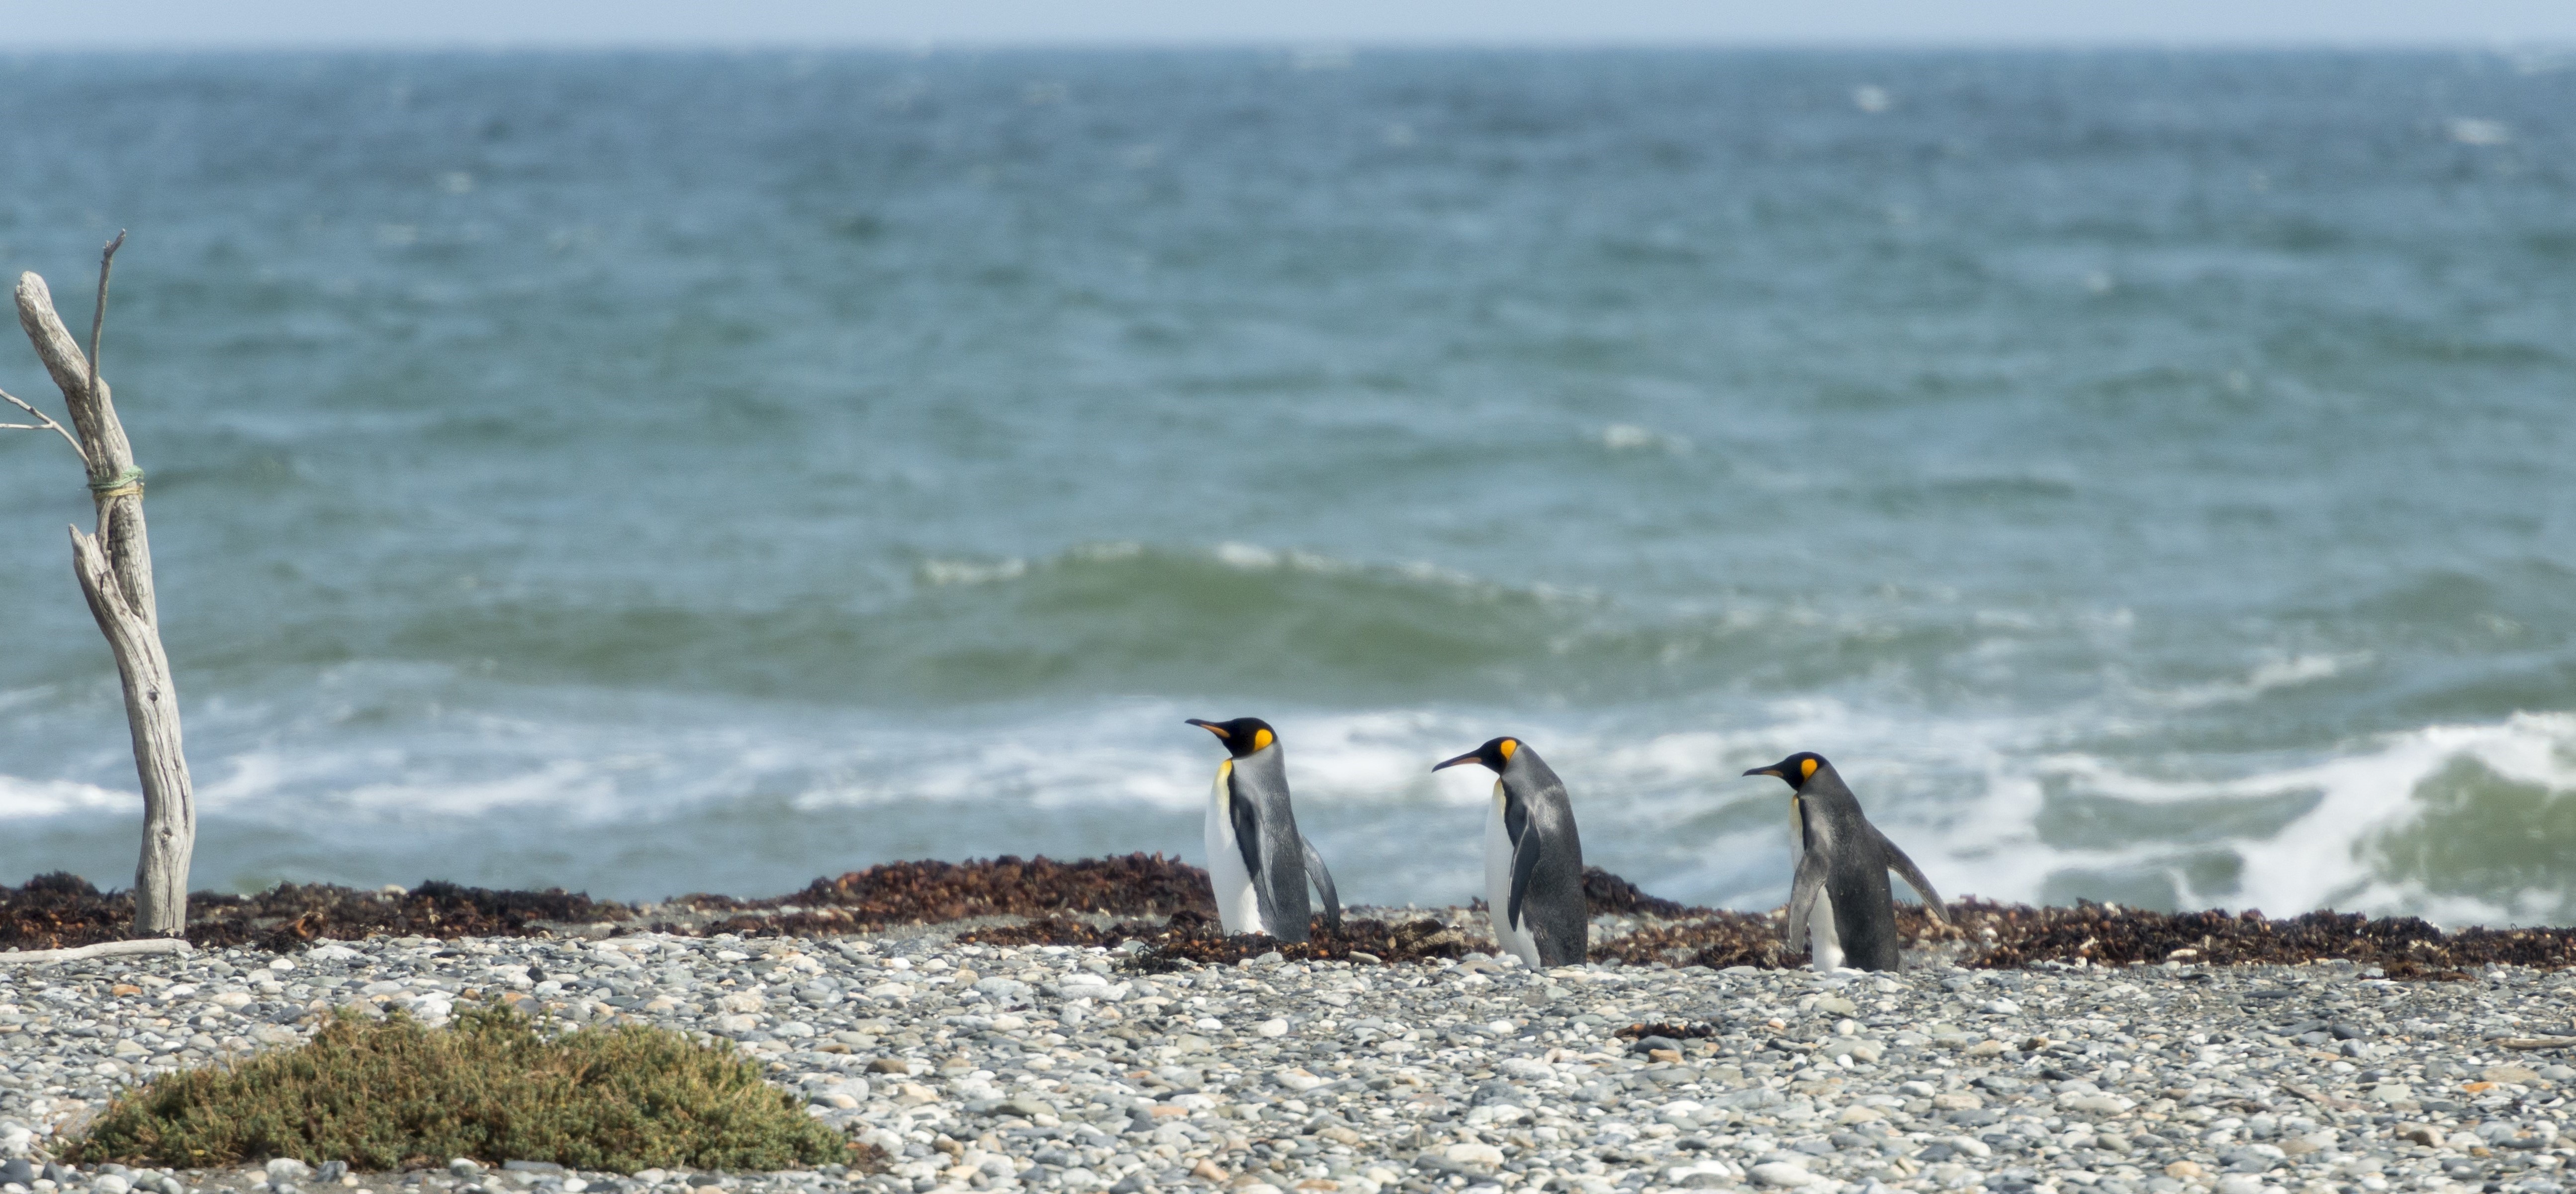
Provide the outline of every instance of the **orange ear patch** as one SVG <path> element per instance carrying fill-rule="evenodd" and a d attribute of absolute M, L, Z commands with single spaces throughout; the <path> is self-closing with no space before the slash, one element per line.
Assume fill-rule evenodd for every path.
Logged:
<path fill-rule="evenodd" d="M 1269 747 L 1275 740 L 1275 736 L 1272 731 L 1266 728 L 1255 730 L 1253 741 L 1253 749 L 1257 751 Z"/>
<path fill-rule="evenodd" d="M 1802 759 L 1799 765 L 1802 779 L 1812 778 L 1818 768 L 1819 760 L 1813 757 Z"/>
<path fill-rule="evenodd" d="M 1516 739 L 1506 738 L 1499 743 L 1498 751 L 1507 762 L 1520 746 Z"/>

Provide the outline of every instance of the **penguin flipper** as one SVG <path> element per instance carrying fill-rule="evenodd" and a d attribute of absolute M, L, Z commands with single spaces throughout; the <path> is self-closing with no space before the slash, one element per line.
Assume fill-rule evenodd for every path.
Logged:
<path fill-rule="evenodd" d="M 1940 923 L 1950 923 L 1940 897 L 1913 861 L 1882 833 L 1877 833 L 1878 843 L 1885 852 L 1887 863 L 1919 896 L 1926 910 Z"/>
<path fill-rule="evenodd" d="M 1327 925 L 1338 927 L 1341 922 L 1341 911 L 1334 882 L 1319 852 L 1312 842 L 1300 834 L 1307 876 L 1314 885 L 1324 903 L 1324 918 Z"/>
<path fill-rule="evenodd" d="M 1233 786 L 1233 777 L 1229 774 L 1229 795 L 1227 811 L 1235 835 L 1235 843 L 1254 886 L 1258 889 L 1263 872 L 1258 811 L 1253 801 L 1246 799 Z"/>
<path fill-rule="evenodd" d="M 1823 855 L 1823 851 L 1811 849 L 1803 854 L 1796 872 L 1788 905 L 1787 941 L 1794 947 L 1803 944 L 1808 938 L 1810 913 L 1825 886 L 1830 868 Z"/>
<path fill-rule="evenodd" d="M 1512 875 L 1504 924 L 1515 926 L 1523 924 L 1523 907 L 1541 854 L 1540 834 L 1524 832 L 1516 840 L 1512 862 Z"/>

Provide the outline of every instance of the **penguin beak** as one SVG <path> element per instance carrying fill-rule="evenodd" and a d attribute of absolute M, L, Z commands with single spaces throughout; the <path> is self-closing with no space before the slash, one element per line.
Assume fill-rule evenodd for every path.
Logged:
<path fill-rule="evenodd" d="M 1477 752 L 1470 753 L 1453 758 L 1437 764 L 1431 770 L 1436 771 L 1458 765 L 1483 762 L 1481 754 Z"/>
<path fill-rule="evenodd" d="M 1745 776 L 1767 776 L 1781 778 L 1786 778 L 1777 767 L 1760 768 L 1750 769 L 1742 773 Z"/>
<path fill-rule="evenodd" d="M 1193 718 L 1187 719 L 1185 723 L 1209 730 L 1221 740 L 1230 740 L 1231 736 L 1230 732 L 1220 725 L 1200 719 Z"/>

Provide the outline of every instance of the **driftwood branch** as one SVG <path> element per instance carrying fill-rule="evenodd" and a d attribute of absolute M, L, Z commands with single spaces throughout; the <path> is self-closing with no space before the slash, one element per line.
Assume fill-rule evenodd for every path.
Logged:
<path fill-rule="evenodd" d="M 102 943 L 72 948 L 33 951 L 0 953 L 0 965 L 49 963 L 109 956 L 154 954 L 186 954 L 193 949 L 185 939 L 174 937 L 152 938 Z"/>
<path fill-rule="evenodd" d="M 89 390 L 96 391 L 101 367 L 101 343 L 113 257 L 126 240 L 126 230 L 122 229 L 103 249 L 95 300 L 87 363 L 87 381 Z"/>
<path fill-rule="evenodd" d="M 2293 1082 L 2283 1082 L 2282 1088 L 2299 1097 L 2319 1106 L 2335 1110 L 2349 1110 L 2359 1107 L 2358 1103 L 2328 1095 L 2311 1087 Z"/>
<path fill-rule="evenodd" d="M 2502 1038 L 2490 1042 L 2501 1048 L 2519 1050 L 2562 1049 L 2576 1047 L 2576 1036 L 2552 1036 L 2524 1038 Z"/>
<path fill-rule="evenodd" d="M 64 398 L 77 434 L 98 519 L 94 532 L 70 529 L 76 579 L 118 666 L 145 808 L 144 836 L 137 870 L 135 931 L 138 936 L 175 936 L 184 931 L 186 894 L 195 825 L 192 782 L 185 763 L 174 683 L 158 630 L 157 606 L 143 506 L 143 476 L 116 412 L 109 387 L 100 376 L 96 352 L 103 332 L 106 294 L 114 254 L 125 240 L 123 232 L 103 249 L 89 354 L 84 353 L 63 323 L 41 276 L 23 273 L 14 292 L 19 322 Z"/>
<path fill-rule="evenodd" d="M 18 407 L 40 421 L 33 424 L 0 424 L 0 429 L 44 430 L 51 429 L 58 433 L 81 459 L 85 467 L 88 462 L 87 455 L 79 440 L 57 422 L 34 406 L 0 389 L 0 398 Z"/>

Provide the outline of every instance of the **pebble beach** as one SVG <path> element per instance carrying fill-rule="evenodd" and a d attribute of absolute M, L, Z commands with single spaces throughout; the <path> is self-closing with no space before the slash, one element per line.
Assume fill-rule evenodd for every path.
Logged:
<path fill-rule="evenodd" d="M 2564 1089 L 2576 1076 L 2553 1052 L 2515 1052 L 2494 1042 L 2565 1032 L 2571 980 L 2558 973 L 2495 965 L 2457 982 L 2394 982 L 2356 965 L 1957 968 L 1926 954 L 1897 974 L 1595 964 L 1534 973 L 1505 957 L 1395 964 L 1262 958 L 1157 971 L 1140 948 L 975 945 L 918 929 L 855 937 L 370 938 L 278 954 L 243 948 L 14 967 L 0 973 L 0 1193 L 366 1190 L 370 1194 L 712 1194 L 716 1191 L 1187 1190 L 1402 1192 L 1754 1189 L 2256 1194 L 2449 1189 L 2557 1194 L 2569 1155 Z M 286 1158 L 255 1169 L 174 1172 L 52 1165 L 50 1150 L 125 1086 L 165 1070 L 297 1043 L 338 1006 L 397 1010 L 438 1023 L 466 1000 L 504 1000 L 555 1026 L 641 1021 L 733 1041 L 820 1117 L 887 1151 L 877 1172 L 574 1174 L 540 1163 L 355 1175 Z"/>

